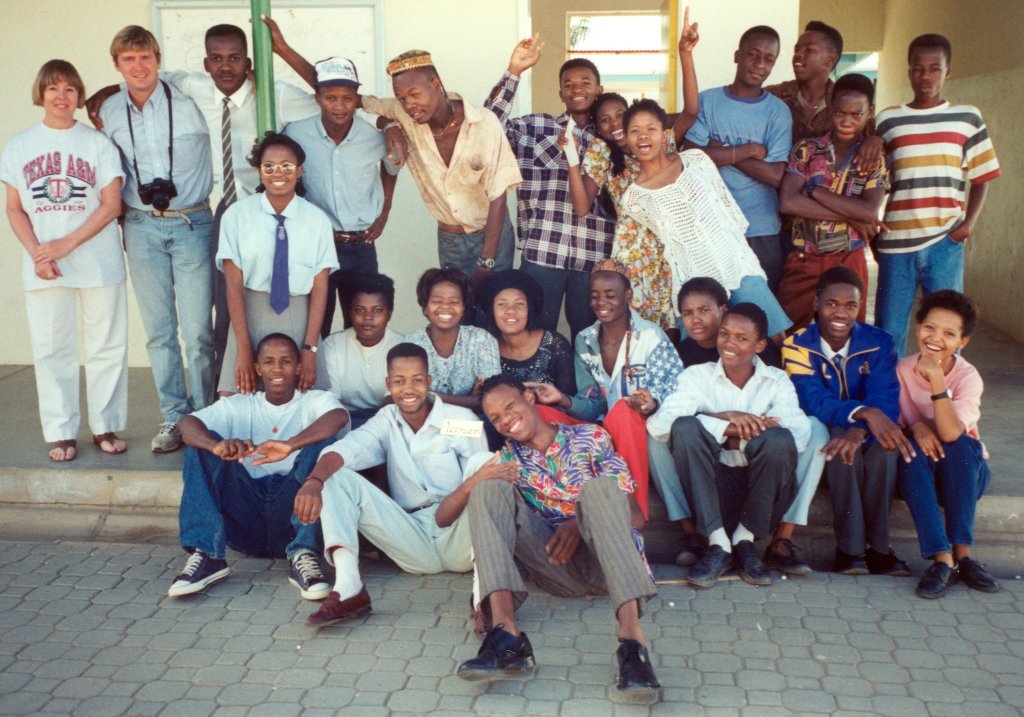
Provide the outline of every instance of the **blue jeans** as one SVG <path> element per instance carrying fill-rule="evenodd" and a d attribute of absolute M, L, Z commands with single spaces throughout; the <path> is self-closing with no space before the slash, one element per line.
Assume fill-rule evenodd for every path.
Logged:
<path fill-rule="evenodd" d="M 590 307 L 589 272 L 548 267 L 530 262 L 523 258 L 519 268 L 538 282 L 543 289 L 543 307 L 540 315 L 539 326 L 552 332 L 557 329 L 564 294 L 566 319 L 571 331 L 570 339 L 573 343 L 577 334 L 594 323 L 596 319 Z"/>
<path fill-rule="evenodd" d="M 438 228 L 437 232 L 439 265 L 443 268 L 448 267 L 458 268 L 469 278 L 477 269 L 477 260 L 483 250 L 484 230 L 472 233 L 456 234 L 445 232 Z M 494 273 L 512 268 L 515 244 L 515 236 L 510 218 L 506 216 L 502 224 L 498 248 L 495 257 Z"/>
<path fill-rule="evenodd" d="M 945 457 L 937 461 L 927 458 L 914 439 L 910 439 L 917 455 L 910 463 L 898 461 L 898 483 L 900 491 L 912 515 L 918 535 L 922 558 L 930 558 L 939 552 L 950 552 L 953 545 L 973 546 L 973 526 L 977 502 L 984 493 L 990 478 L 990 473 L 981 442 L 963 433 L 956 441 L 942 444 Z"/>
<path fill-rule="evenodd" d="M 946 288 L 963 292 L 964 245 L 947 237 L 919 251 L 907 253 L 879 253 L 878 258 L 878 283 L 876 291 L 875 325 L 892 334 L 899 356 L 905 355 L 910 317 L 918 285 L 920 285 L 924 296 Z"/>
<path fill-rule="evenodd" d="M 783 250 L 783 242 L 777 234 L 775 235 L 752 236 L 746 237 L 748 244 L 758 258 L 759 262 L 767 277 L 767 283 L 772 293 L 777 292 L 782 276 L 785 258 L 785 254 Z"/>
<path fill-rule="evenodd" d="M 213 390 L 213 332 L 211 318 L 214 273 L 213 250 L 213 217 L 209 209 L 188 214 L 190 224 L 177 217 L 161 218 L 130 208 L 125 218 L 124 233 L 128 264 L 147 339 L 147 350 L 164 420 L 173 423 L 193 410 L 207 406 Z M 188 361 L 188 391 L 178 337 L 179 321 Z"/>
<path fill-rule="evenodd" d="M 212 558 L 224 559 L 227 546 L 249 555 L 260 557 L 291 557 L 305 550 L 322 553 L 322 537 L 319 521 L 306 526 L 294 516 L 294 497 L 316 463 L 320 452 L 333 440 L 325 440 L 301 449 L 289 474 L 253 479 L 242 464 L 236 461 L 224 461 L 209 451 L 187 447 L 183 469 L 183 492 L 179 509 L 180 543 L 185 550 L 200 549 Z"/>

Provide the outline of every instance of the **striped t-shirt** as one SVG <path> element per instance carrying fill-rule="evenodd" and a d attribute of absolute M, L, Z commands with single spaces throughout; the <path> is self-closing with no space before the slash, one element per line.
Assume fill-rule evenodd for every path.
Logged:
<path fill-rule="evenodd" d="M 892 178 L 892 194 L 885 213 L 885 223 L 892 230 L 879 237 L 878 250 L 883 253 L 906 253 L 920 250 L 942 239 L 962 222 L 966 183 L 981 184 L 999 177 L 1000 169 L 986 126 L 977 108 L 970 105 L 954 105 L 944 102 L 934 108 L 919 110 L 904 105 L 887 108 L 877 115 L 877 132 L 883 139 Z"/>

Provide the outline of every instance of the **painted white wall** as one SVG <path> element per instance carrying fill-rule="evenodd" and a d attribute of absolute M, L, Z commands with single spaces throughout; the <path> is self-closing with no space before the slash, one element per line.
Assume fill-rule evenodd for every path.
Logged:
<path fill-rule="evenodd" d="M 109 57 L 109 41 L 125 24 L 151 25 L 152 9 L 149 0 L 106 0 L 99 15 L 94 4 L 57 0 L 41 10 L 28 3 L 11 3 L 4 19 L 4 82 L 0 87 L 0 145 L 4 145 L 10 137 L 41 119 L 41 109 L 31 105 L 31 85 L 39 67 L 49 59 L 64 58 L 77 66 L 89 92 L 120 80 Z M 384 7 L 384 58 L 390 58 L 410 48 L 429 49 L 449 90 L 461 93 L 470 101 L 480 105 L 506 65 L 512 46 L 529 27 L 522 0 L 489 0 L 483 3 L 460 0 L 386 0 Z M 395 278 L 398 291 L 394 328 L 406 332 L 425 322 L 414 299 L 415 280 L 424 269 L 436 265 L 436 225 L 424 207 L 408 171 L 401 172 L 390 221 L 377 247 L 381 270 Z M 0 314 L 5 338 L 0 344 L 0 364 L 27 364 L 32 362 L 20 273 L 22 249 L 5 219 L 0 219 Z M 129 362 L 134 366 L 146 366 L 145 335 L 130 287 Z M 54 32 L 54 17 L 61 17 L 60 27 L 87 27 L 89 31 L 72 34 Z M 301 52 L 303 38 L 289 38 Z M 523 92 L 524 112 L 530 93 Z M 88 122 L 82 109 L 78 119 Z"/>

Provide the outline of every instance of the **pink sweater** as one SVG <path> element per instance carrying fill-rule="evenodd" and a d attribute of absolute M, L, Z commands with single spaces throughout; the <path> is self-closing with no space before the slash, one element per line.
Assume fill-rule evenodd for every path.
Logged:
<path fill-rule="evenodd" d="M 936 431 L 934 407 L 931 397 L 933 391 L 929 382 L 914 371 L 920 354 L 916 353 L 900 360 L 896 368 L 900 384 L 900 425 L 904 427 L 922 421 Z M 967 435 L 980 440 L 977 426 L 980 416 L 980 405 L 983 388 L 983 381 L 976 368 L 961 356 L 957 356 L 952 369 L 946 376 L 947 385 L 952 394 L 953 407 L 957 415 L 966 427 Z"/>

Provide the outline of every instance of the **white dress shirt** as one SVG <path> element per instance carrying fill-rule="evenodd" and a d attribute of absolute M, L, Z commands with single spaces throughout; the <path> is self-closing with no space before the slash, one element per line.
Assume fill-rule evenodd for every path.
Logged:
<path fill-rule="evenodd" d="M 721 361 L 688 367 L 678 376 L 676 388 L 647 421 L 648 432 L 657 440 L 664 442 L 668 440 L 673 422 L 679 417 L 695 416 L 720 444 L 726 441 L 725 431 L 730 422 L 707 414 L 735 411 L 778 418 L 781 426 L 792 433 L 798 452 L 804 450 L 809 441 L 811 429 L 810 419 L 800 408 L 795 388 L 785 372 L 767 365 L 754 356 L 755 373 L 741 389 L 726 377 Z"/>
<path fill-rule="evenodd" d="M 383 338 L 376 345 L 369 347 L 363 346 L 357 339 L 355 330 L 351 328 L 332 334 L 321 342 L 318 353 L 318 376 L 326 379 L 324 383 L 332 394 L 339 398 L 346 407 L 352 409 L 367 409 L 381 406 L 389 394 L 385 382 L 387 371 L 386 357 L 391 348 L 405 340 L 404 336 L 388 327 Z"/>
<path fill-rule="evenodd" d="M 324 450 L 321 456 L 331 451 L 342 456 L 346 468 L 357 471 L 387 462 L 388 478 L 392 499 L 405 510 L 411 511 L 437 503 L 460 485 L 470 469 L 480 465 L 480 461 L 468 462 L 472 457 L 487 453 L 487 444 L 482 429 L 478 437 L 444 435 L 442 431 L 445 420 L 480 421 L 470 409 L 445 404 L 432 393 L 433 405 L 426 421 L 419 431 L 414 432 L 395 404 L 386 405 L 363 425 Z"/>

